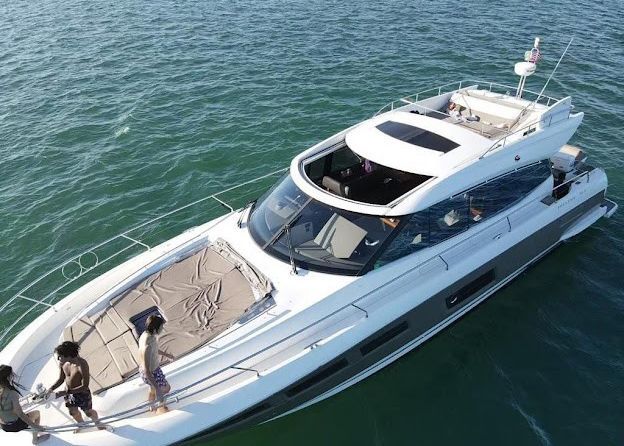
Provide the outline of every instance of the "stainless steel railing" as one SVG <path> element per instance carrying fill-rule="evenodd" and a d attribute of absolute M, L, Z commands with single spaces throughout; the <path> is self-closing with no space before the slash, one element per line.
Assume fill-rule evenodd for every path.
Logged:
<path fill-rule="evenodd" d="M 77 284 L 89 273 L 105 264 L 109 263 L 127 253 L 136 246 L 146 251 L 151 250 L 151 245 L 142 240 L 137 232 L 150 226 L 160 222 L 167 217 L 177 214 L 184 210 L 205 202 L 211 200 L 226 208 L 231 213 L 235 209 L 221 198 L 223 194 L 277 175 L 289 168 L 283 168 L 270 173 L 223 190 L 185 205 L 142 223 L 124 232 L 106 240 L 73 257 L 39 277 L 25 286 L 0 306 L 0 315 L 7 312 L 18 301 L 27 302 L 32 305 L 27 308 L 20 308 L 21 313 L 15 318 L 9 326 L 3 329 L 0 335 L 0 347 L 7 343 L 16 328 L 21 324 L 23 320 L 37 310 L 54 309 L 54 304 L 60 292 L 65 292 L 70 285 Z M 38 285 L 45 286 L 48 281 L 53 282 L 54 280 L 62 282 L 57 286 L 53 286 L 51 290 L 43 293 L 37 289 Z"/>
<path fill-rule="evenodd" d="M 429 88 L 393 101 L 385 105 L 372 116 L 376 116 L 382 113 L 393 110 L 399 105 L 402 106 L 412 104 L 424 99 L 452 92 L 475 85 L 487 85 L 489 91 L 504 91 L 505 94 L 515 91 L 517 87 L 487 81 L 477 80 L 463 80 L 448 83 L 440 86 Z M 547 96 L 525 89 L 523 93 L 525 97 L 531 97 L 539 103 L 543 103 L 547 106 L 559 100 L 553 97 Z"/>

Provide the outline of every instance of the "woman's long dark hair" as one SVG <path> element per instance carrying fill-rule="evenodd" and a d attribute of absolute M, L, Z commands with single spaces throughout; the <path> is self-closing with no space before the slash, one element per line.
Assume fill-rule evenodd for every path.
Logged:
<path fill-rule="evenodd" d="M 0 387 L 7 388 L 14 391 L 21 395 L 21 394 L 17 388 L 20 385 L 15 382 L 15 376 L 11 367 L 7 365 L 0 365 Z"/>

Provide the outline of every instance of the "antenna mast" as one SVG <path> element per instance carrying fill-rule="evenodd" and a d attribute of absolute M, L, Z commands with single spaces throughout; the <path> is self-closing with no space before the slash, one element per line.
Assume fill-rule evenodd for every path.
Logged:
<path fill-rule="evenodd" d="M 567 46 L 559 59 L 557 63 L 546 82 L 539 94 L 537 98 L 534 102 L 537 102 L 541 97 L 545 90 L 547 86 L 557 69 L 562 60 L 571 44 L 573 40 L 573 36 L 569 42 Z"/>
<path fill-rule="evenodd" d="M 514 69 L 515 72 L 520 78 L 516 93 L 516 98 L 521 99 L 527 77 L 535 73 L 537 67 L 537 63 L 541 57 L 541 53 L 539 48 L 540 42 L 540 38 L 536 36 L 533 47 L 530 51 L 525 52 L 525 61 L 516 63 Z"/>

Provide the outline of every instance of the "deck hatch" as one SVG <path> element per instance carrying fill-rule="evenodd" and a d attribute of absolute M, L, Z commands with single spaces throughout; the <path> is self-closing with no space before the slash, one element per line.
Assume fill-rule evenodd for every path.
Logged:
<path fill-rule="evenodd" d="M 135 332 L 139 338 L 146 328 L 146 324 L 148 317 L 153 315 L 161 317 L 162 319 L 166 321 L 165 317 L 161 313 L 157 306 L 153 306 L 133 316 L 129 319 L 131 324 L 135 327 Z"/>
<path fill-rule="evenodd" d="M 396 337 L 400 334 L 407 330 L 408 326 L 407 320 L 403 322 L 388 330 L 383 333 L 367 343 L 360 348 L 360 353 L 364 356 L 375 350 L 384 344 L 388 342 Z"/>
<path fill-rule="evenodd" d="M 385 134 L 394 138 L 408 143 L 414 145 L 440 152 L 446 153 L 456 148 L 459 144 L 435 133 L 416 127 L 398 122 L 394 121 L 387 121 L 376 126 L 376 128 Z"/>

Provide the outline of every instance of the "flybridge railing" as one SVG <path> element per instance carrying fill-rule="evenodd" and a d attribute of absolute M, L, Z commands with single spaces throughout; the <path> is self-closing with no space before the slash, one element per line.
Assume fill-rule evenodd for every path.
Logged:
<path fill-rule="evenodd" d="M 505 232 L 511 232 L 514 228 L 512 217 L 516 214 L 520 214 L 530 206 L 540 202 L 546 206 L 550 205 L 543 202 L 546 197 L 540 196 L 526 203 L 506 216 L 498 218 L 491 224 L 487 225 L 468 237 L 402 272 L 391 281 L 385 282 L 361 296 L 317 320 L 274 342 L 258 351 L 255 351 L 234 363 L 221 368 L 181 388 L 175 390 L 166 396 L 165 402 L 169 404 L 176 403 L 194 397 L 223 383 L 223 381 L 212 383 L 208 382 L 231 369 L 255 373 L 257 379 L 262 379 L 264 371 L 272 369 L 273 365 L 268 366 L 261 370 L 252 366 L 248 362 L 287 341 L 338 315 L 346 310 L 353 309 L 360 311 L 364 320 L 369 316 L 366 306 L 361 302 L 401 279 L 416 271 L 420 270 L 433 261 L 441 262 L 445 271 L 449 270 L 453 262 L 452 257 L 448 255 L 461 243 L 469 243 L 500 223 L 505 222 L 506 230 L 494 236 L 491 240 L 499 240 Z M 112 423 L 121 421 L 147 413 L 153 403 L 143 402 L 134 407 L 101 418 L 100 421 L 104 423 Z M 552 189 L 553 202 L 557 203 L 556 192 L 559 188 L 569 187 L 584 177 L 589 183 L 591 170 L 587 170 L 557 186 Z M 93 422 L 83 422 L 85 423 L 60 425 L 46 428 L 47 432 L 69 432 L 78 427 L 94 427 Z M 305 348 L 318 348 L 322 339 Z M 433 327 L 419 337 L 424 338 L 437 327 Z M 388 294 L 382 294 L 380 298 L 385 298 Z M 28 404 L 39 404 L 36 400 Z"/>
<path fill-rule="evenodd" d="M 267 179 L 277 176 L 289 168 L 283 168 L 210 195 L 151 219 L 120 234 L 106 240 L 73 257 L 39 277 L 25 286 L 18 292 L 0 306 L 0 314 L 6 320 L 13 321 L 0 334 L 0 348 L 5 346 L 19 329 L 28 321 L 49 309 L 55 310 L 55 305 L 60 299 L 86 283 L 92 272 L 105 264 L 111 265 L 111 269 L 136 254 L 150 250 L 152 246 L 165 241 L 169 237 L 163 237 L 164 233 L 172 232 L 171 228 L 161 227 L 167 217 L 180 216 L 183 210 L 192 209 L 205 202 L 212 202 L 217 208 L 224 207 L 231 213 L 236 209 L 225 201 L 224 195 L 234 191 L 239 192 L 244 186 L 253 186 Z M 237 194 L 232 200 L 247 202 L 246 197 L 257 197 L 262 188 L 253 187 L 245 195 Z M 205 210 L 198 215 L 188 217 L 178 224 L 187 222 L 191 220 L 200 219 L 199 224 L 207 221 L 206 214 L 210 212 Z M 26 308 L 18 302 L 25 302 L 30 305 Z M 198 226 L 190 223 L 189 227 Z"/>
<path fill-rule="evenodd" d="M 521 133 L 525 136 L 538 130 L 538 125 L 541 128 L 548 128 L 552 125 L 553 115 L 552 113 L 546 117 L 540 118 L 540 119 L 511 132 L 507 132 L 504 136 L 495 141 L 484 153 L 480 155 L 479 159 L 483 158 L 490 152 L 496 149 L 503 148 L 507 145 L 508 139 L 511 136 L 516 135 Z M 559 122 L 570 119 L 572 112 L 572 107 L 569 107 L 566 118 L 556 121 Z"/>
<path fill-rule="evenodd" d="M 422 100 L 470 87 L 476 85 L 487 87 L 490 92 L 497 92 L 515 97 L 516 87 L 487 81 L 477 80 L 461 80 L 426 89 L 391 102 L 387 104 L 377 111 L 373 116 L 376 116 L 403 106 L 412 104 Z M 559 99 L 528 90 L 523 89 L 523 98 L 531 100 L 536 100 L 536 102 L 548 106 L 558 101 Z"/>

